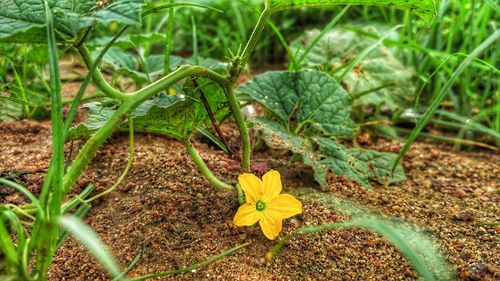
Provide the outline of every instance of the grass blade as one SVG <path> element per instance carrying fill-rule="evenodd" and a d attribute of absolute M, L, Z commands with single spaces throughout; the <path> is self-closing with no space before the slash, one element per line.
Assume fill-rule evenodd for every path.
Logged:
<path fill-rule="evenodd" d="M 430 239 L 415 228 L 403 222 L 398 222 L 359 208 L 352 202 L 328 193 L 319 192 L 309 188 L 294 191 L 299 198 L 306 200 L 311 200 L 327 206 L 352 217 L 352 220 L 347 222 L 339 222 L 317 226 L 299 228 L 279 241 L 275 247 L 267 253 L 267 258 L 271 259 L 290 239 L 299 234 L 311 234 L 334 229 L 357 227 L 366 228 L 379 234 L 391 242 L 393 246 L 407 258 L 415 269 L 424 280 L 454 280 L 449 265 L 441 255 Z"/>
<path fill-rule="evenodd" d="M 77 218 L 81 220 L 86 216 L 88 212 L 91 208 L 91 205 L 84 203 L 74 212 L 74 213 L 72 216 Z M 64 229 L 60 232 L 57 244 L 57 248 L 61 248 L 60 247 L 69 234 L 69 231 L 66 229 Z"/>
<path fill-rule="evenodd" d="M 405 144 L 399 153 L 397 158 L 393 166 L 393 172 L 402 158 L 416 139 L 431 117 L 443 100 L 445 98 L 446 94 L 451 87 L 455 81 L 462 73 L 471 62 L 493 43 L 500 38 L 500 30 L 498 30 L 490 35 L 487 39 L 465 58 L 465 59 L 458 67 L 453 73 L 446 83 L 441 89 L 424 114 L 417 124 L 415 128 L 409 136 Z"/>
<path fill-rule="evenodd" d="M 199 268 L 205 266 L 222 258 L 232 254 L 245 247 L 249 245 L 249 242 L 241 245 L 234 247 L 218 255 L 211 257 L 208 259 L 199 263 L 191 265 L 187 267 L 180 269 L 152 274 L 130 279 L 132 281 L 140 281 L 155 278 L 161 277 L 170 276 L 186 273 Z"/>
<path fill-rule="evenodd" d="M 286 41 L 283 35 L 278 28 L 271 19 L 267 19 L 267 23 L 272 30 L 275 34 L 285 50 L 290 60 L 290 62 L 291 68 L 298 72 L 300 66 L 296 63 L 295 59 L 295 55 L 293 54 L 289 45 Z"/>
<path fill-rule="evenodd" d="M 91 193 L 94 189 L 96 185 L 90 184 L 79 194 L 79 195 L 64 203 L 62 207 L 62 213 L 65 214 L 70 211 L 85 200 Z"/>
<path fill-rule="evenodd" d="M 209 131 L 206 129 L 202 127 L 198 128 L 198 132 L 199 132 L 209 139 L 211 141 L 227 154 L 229 151 L 226 145 Z"/>
<path fill-rule="evenodd" d="M 100 263 L 108 273 L 111 277 L 115 277 L 120 276 L 121 272 L 120 268 L 114 258 L 110 253 L 106 246 L 102 241 L 88 226 L 81 222 L 78 218 L 71 216 L 63 216 L 59 218 L 59 224 L 78 240 Z"/>
<path fill-rule="evenodd" d="M 397 9 L 406 10 L 419 16 L 428 23 L 430 23 L 436 12 L 435 1 L 431 0 L 417 0 L 419 1 L 411 0 L 266 0 L 267 8 L 274 12 L 287 9 L 295 9 L 309 7 L 329 6 L 338 5 L 374 5 L 384 7 L 393 7 Z"/>
<path fill-rule="evenodd" d="M 174 7 L 173 7 L 169 9 L 166 34 L 165 40 L 164 59 L 164 75 L 168 75 L 171 71 L 170 66 L 170 60 L 172 47 L 175 18 L 175 11 Z M 174 4 L 174 0 L 171 0 L 170 3 L 172 5 Z"/>
<path fill-rule="evenodd" d="M 500 133 L 496 131 L 486 127 L 479 123 L 473 121 L 473 118 L 467 118 L 454 113 L 442 110 L 436 110 L 436 114 L 440 115 L 447 118 L 460 122 L 464 125 L 463 126 L 462 130 L 473 129 L 474 131 L 489 135 L 496 139 L 500 139 Z"/>
<path fill-rule="evenodd" d="M 6 179 L 0 178 L 0 184 L 5 184 L 3 185 L 9 186 L 14 189 L 26 196 L 32 203 L 35 208 L 36 208 L 37 212 L 37 218 L 43 221 L 44 221 L 44 213 L 43 209 L 38 200 L 30 191 L 23 186 L 16 183 L 8 180 Z"/>
<path fill-rule="evenodd" d="M 0 215 L 0 248 L 1 252 L 5 255 L 6 260 L 15 266 L 17 266 L 18 262 L 18 252 L 15 246 L 7 229 L 7 225 L 5 224 L 4 223 L 2 218 Z"/>

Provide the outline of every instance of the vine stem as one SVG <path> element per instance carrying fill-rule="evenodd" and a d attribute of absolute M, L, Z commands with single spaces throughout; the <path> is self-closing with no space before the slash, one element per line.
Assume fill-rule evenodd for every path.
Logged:
<path fill-rule="evenodd" d="M 239 103 L 236 98 L 232 89 L 228 91 L 227 90 L 226 94 L 230 108 L 232 112 L 239 131 L 242 144 L 242 153 L 241 168 L 246 172 L 250 172 L 250 167 L 251 147 L 250 138 L 248 128 L 243 116 Z"/>
<path fill-rule="evenodd" d="M 106 95 L 116 100 L 122 101 L 127 98 L 126 94 L 113 88 L 105 79 L 101 72 L 99 68 L 95 63 L 90 52 L 86 46 L 83 44 L 78 47 L 78 51 L 83 59 L 86 65 L 89 70 L 95 68 L 92 74 L 92 79 L 98 88 Z"/>
<path fill-rule="evenodd" d="M 340 228 L 346 227 L 355 226 L 355 224 L 348 222 L 338 222 L 324 225 L 308 227 L 303 227 L 295 230 L 284 237 L 276 244 L 274 248 L 269 251 L 266 255 L 266 260 L 271 261 L 276 254 L 284 247 L 289 240 L 296 236 L 300 234 L 310 234 Z"/>
<path fill-rule="evenodd" d="M 63 191 L 67 193 L 77 180 L 97 152 L 99 148 L 121 123 L 127 113 L 131 112 L 146 100 L 158 93 L 162 90 L 176 83 L 181 80 L 191 76 L 206 77 L 219 84 L 223 89 L 227 89 L 228 83 L 226 78 L 206 68 L 199 66 L 183 66 L 154 83 L 136 92 L 129 94 L 124 101 L 106 123 L 97 131 L 92 136 L 84 145 L 66 174 L 63 179 Z"/>
<path fill-rule="evenodd" d="M 134 156 L 134 129 L 133 120 L 132 116 L 129 116 L 129 144 L 129 153 L 126 166 L 122 173 L 116 182 L 109 188 L 103 192 L 89 199 L 83 201 L 88 204 L 93 201 L 103 197 L 112 192 L 120 185 L 128 174 L 129 171 L 132 165 Z"/>
<path fill-rule="evenodd" d="M 98 149 L 113 132 L 123 119 L 125 114 L 132 111 L 143 102 L 155 94 L 181 80 L 190 76 L 197 76 L 206 77 L 217 83 L 225 90 L 230 108 L 233 113 L 240 135 L 242 144 L 242 157 L 241 166 L 243 171 L 250 172 L 251 143 L 248 128 L 233 90 L 242 69 L 247 64 L 251 54 L 255 48 L 270 16 L 272 12 L 266 7 L 260 17 L 256 26 L 252 33 L 250 38 L 245 47 L 237 67 L 237 71 L 231 73 L 230 77 L 225 77 L 205 68 L 197 66 L 184 66 L 173 72 L 156 82 L 142 89 L 130 94 L 126 94 L 115 89 L 107 83 L 100 71 L 95 71 L 93 75 L 93 79 L 97 87 L 107 95 L 115 99 L 124 101 L 104 126 L 99 129 L 88 141 L 83 147 L 66 175 L 65 174 L 63 185 L 66 192 L 70 189 L 94 156 Z M 219 188 L 233 190 L 233 187 L 223 183 L 216 179 L 205 164 L 201 158 L 190 142 L 189 145 L 185 145 L 187 150 L 206 178 Z M 93 61 L 92 56 L 83 43 L 78 49 L 87 66 L 93 66 Z"/>
<path fill-rule="evenodd" d="M 240 184 L 238 183 L 236 186 L 238 202 L 241 206 L 242 205 L 245 203 L 245 199 L 243 191 Z"/>
<path fill-rule="evenodd" d="M 272 12 L 266 7 L 261 14 L 257 23 L 241 55 L 241 59 L 236 66 L 237 70 L 231 71 L 231 78 L 229 79 L 231 82 L 231 86 L 226 93 L 230 108 L 232 112 L 239 131 L 242 145 L 242 154 L 241 167 L 244 172 L 251 172 L 250 166 L 251 150 L 251 146 L 248 128 L 243 116 L 239 103 L 234 94 L 234 88 L 240 75 L 242 70 L 248 62 L 249 59 L 256 46 L 261 35 Z"/>
<path fill-rule="evenodd" d="M 266 7 L 263 12 L 262 12 L 258 21 L 253 31 L 249 40 L 246 45 L 241 57 L 241 63 L 240 65 L 242 69 L 246 64 L 247 64 L 250 57 L 250 56 L 254 50 L 267 23 L 267 21 L 271 14 L 271 11 Z"/>
<path fill-rule="evenodd" d="M 212 173 L 196 149 L 190 141 L 182 141 L 182 144 L 185 146 L 186 150 L 197 167 L 204 177 L 216 188 L 221 190 L 232 191 L 236 189 L 232 186 L 227 184 L 221 181 L 216 177 Z"/>

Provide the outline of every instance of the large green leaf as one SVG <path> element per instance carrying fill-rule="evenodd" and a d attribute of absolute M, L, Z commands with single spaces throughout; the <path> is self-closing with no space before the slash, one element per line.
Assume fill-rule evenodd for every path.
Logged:
<path fill-rule="evenodd" d="M 415 88 L 412 82 L 414 71 L 404 66 L 393 54 L 392 50 L 380 45 L 371 50 L 344 78 L 342 83 L 354 97 L 354 106 L 371 104 L 379 106 L 385 105 L 392 110 L 398 110 L 410 106 L 412 101 Z M 341 69 L 336 75 L 342 73 L 345 65 L 351 63 L 359 54 L 372 45 L 375 40 L 350 31 L 334 29 L 323 36 L 314 46 L 301 63 L 303 67 L 320 67 L 329 70 Z M 306 33 L 292 44 L 292 52 L 298 52 L 299 56 L 316 37 L 319 32 L 315 30 Z M 367 32 L 378 33 L 382 28 L 372 26 L 364 28 Z M 396 32 L 393 36 L 397 36 Z"/>
<path fill-rule="evenodd" d="M 82 0 L 64 1 L 48 0 L 49 4 L 53 11 L 55 16 L 55 25 L 59 35 L 64 37 L 65 40 L 70 40 L 74 38 L 80 30 L 95 23 L 101 23 L 106 24 L 114 22 L 131 25 L 140 25 L 141 21 L 140 9 L 144 4 L 144 0 L 118 0 L 103 8 L 98 6 L 99 1 L 93 0 Z M 44 11 L 42 1 L 36 0 L 0 0 L 0 41 L 21 42 L 42 43 L 46 43 L 45 34 L 42 29 L 45 24 Z"/>
<path fill-rule="evenodd" d="M 315 180 L 322 185 L 327 185 L 328 173 L 332 172 L 336 175 L 343 176 L 356 181 L 365 187 L 371 187 L 370 181 L 375 181 L 383 185 L 387 185 L 405 180 L 404 171 L 400 165 L 391 177 L 391 168 L 397 156 L 396 154 L 380 152 L 371 150 L 364 150 L 357 148 L 349 148 L 333 140 L 319 137 L 315 137 L 307 139 L 289 134 L 283 126 L 271 120 L 264 118 L 257 118 L 253 122 L 257 130 L 261 132 L 266 143 L 269 147 L 277 149 L 287 149 L 303 156 L 304 163 L 312 167 L 315 172 Z"/>
<path fill-rule="evenodd" d="M 267 72 L 254 78 L 252 81 L 240 87 L 238 91 L 250 94 L 253 98 L 263 105 L 277 116 L 285 123 L 297 123 L 297 128 L 302 128 L 309 127 L 326 135 L 331 136 L 347 138 L 352 138 L 354 133 L 355 126 L 350 117 L 351 107 L 351 99 L 348 93 L 334 80 L 326 74 L 316 71 L 288 72 L 278 71 L 276 72 Z"/>
<path fill-rule="evenodd" d="M 435 12 L 435 4 L 433 0 L 267 0 L 268 8 L 273 12 L 286 9 L 320 6 L 337 5 L 372 5 L 388 7 L 392 7 L 403 10 L 409 11 L 421 17 L 428 22 L 432 19 Z"/>
<path fill-rule="evenodd" d="M 196 130 L 201 126 L 208 121 L 208 114 L 206 109 L 200 98 L 200 92 L 198 92 L 189 80 L 184 87 L 184 91 L 172 96 L 161 94 L 153 100 L 147 100 L 131 113 L 134 120 L 134 128 L 136 132 L 145 132 L 166 135 L 181 140 L 189 140 Z M 96 102 L 85 105 L 89 110 L 89 117 L 86 121 L 71 129 L 67 139 L 74 139 L 86 137 L 102 127 L 105 123 L 116 110 L 106 107 Z M 224 92 L 215 84 L 208 82 L 208 80 L 199 78 L 198 82 L 216 119 L 220 120 L 226 116 L 229 112 Z M 117 130 L 124 131 L 128 131 L 128 122 L 124 121 Z"/>

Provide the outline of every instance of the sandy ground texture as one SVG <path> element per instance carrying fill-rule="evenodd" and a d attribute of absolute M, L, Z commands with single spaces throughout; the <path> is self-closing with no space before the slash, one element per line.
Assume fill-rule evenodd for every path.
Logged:
<path fill-rule="evenodd" d="M 249 242 L 249 246 L 233 255 L 190 273 L 163 279 L 184 280 L 417 280 L 417 275 L 406 260 L 384 239 L 363 229 L 337 230 L 313 235 L 295 237 L 269 264 L 263 256 L 276 243 L 266 239 L 257 227 L 237 228 L 231 222 L 238 206 L 232 193 L 216 192 L 204 179 L 184 152 L 182 145 L 171 139 L 150 135 L 137 135 L 135 157 L 130 173 L 118 189 L 108 196 L 95 202 L 85 221 L 101 236 L 121 265 L 125 268 L 139 253 L 143 255 L 128 276 L 135 276 L 183 267 L 200 261 L 242 243 Z M 261 172 L 271 168 L 282 172 L 285 192 L 302 187 L 321 189 L 352 200 L 374 211 L 397 217 L 420 227 L 433 236 L 459 278 L 466 280 L 500 280 L 499 227 L 492 224 L 500 220 L 498 187 L 500 171 L 500 156 L 487 152 L 454 152 L 448 146 L 421 142 L 414 145 L 404 161 L 408 181 L 395 185 L 367 190 L 346 179 L 332 178 L 329 186 L 319 188 L 314 182 L 312 169 L 298 163 L 290 163 L 288 153 L 267 150 L 257 152 L 254 158 Z M 0 174 L 15 180 L 37 193 L 50 159 L 50 124 L 46 122 L 24 121 L 13 123 L 0 123 Z M 114 135 L 100 151 L 73 191 L 77 193 L 92 182 L 97 186 L 96 192 L 100 192 L 111 186 L 125 167 L 128 150 L 128 140 L 126 135 Z M 50 275 L 51 280 L 108 280 L 101 268 L 74 239 L 68 239 L 57 253 Z M 284 222 L 283 234 L 303 225 L 316 225 L 343 220 L 342 214 L 306 200 L 302 214 Z M 237 162 L 202 142 L 196 142 L 203 158 L 219 177 L 234 184 L 239 171 Z M 364 146 L 384 151 L 397 151 L 401 144 L 382 139 L 364 142 Z M 22 196 L 0 187 L 0 203 L 24 203 Z M 226 134 L 233 140 L 236 134 L 234 128 L 225 127 Z M 73 143 L 73 150 L 77 151 L 81 143 Z M 71 150 L 68 143 L 66 153 Z"/>

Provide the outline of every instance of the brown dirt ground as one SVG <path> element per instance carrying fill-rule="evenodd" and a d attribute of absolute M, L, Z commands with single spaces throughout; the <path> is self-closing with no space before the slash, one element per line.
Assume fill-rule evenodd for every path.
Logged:
<path fill-rule="evenodd" d="M 257 228 L 237 228 L 230 222 L 238 207 L 233 194 L 217 192 L 207 183 L 184 152 L 182 145 L 172 139 L 150 135 L 137 135 L 136 140 L 136 153 L 131 171 L 118 190 L 94 203 L 85 221 L 99 234 L 123 267 L 127 266 L 139 252 L 143 256 L 128 276 L 134 276 L 180 268 L 207 258 L 239 244 L 250 242 L 249 246 L 235 254 L 188 274 L 162 279 L 185 280 L 416 280 L 417 275 L 406 260 L 381 237 L 361 229 L 330 231 L 314 235 L 295 237 L 269 264 L 264 257 L 275 242 L 267 240 Z M 408 179 L 401 184 L 367 190 L 346 179 L 332 179 L 330 185 L 321 189 L 349 198 L 375 211 L 400 218 L 424 229 L 433 235 L 459 277 L 465 280 L 500 280 L 499 228 L 488 224 L 500 220 L 498 204 L 500 197 L 495 191 L 499 188 L 500 156 L 487 152 L 457 152 L 444 145 L 421 142 L 415 144 L 405 158 L 404 165 Z M 50 124 L 46 121 L 0 122 L 0 174 L 13 178 L 36 193 L 43 180 L 43 174 L 50 160 Z M 128 152 L 128 139 L 126 135 L 114 135 L 100 151 L 73 191 L 78 193 L 89 183 L 97 184 L 96 192 L 100 192 L 111 186 L 125 166 Z M 102 270 L 74 239 L 68 239 L 57 253 L 50 275 L 51 280 L 108 280 Z M 288 163 L 289 155 L 282 152 L 262 150 L 253 157 L 261 166 L 278 170 L 283 174 L 285 192 L 300 187 L 320 188 L 314 183 L 312 170 L 298 163 Z M 285 222 L 283 234 L 303 225 L 316 225 L 345 219 L 338 213 L 311 202 L 304 202 L 304 213 Z M 219 177 L 233 183 L 238 175 L 238 163 L 201 142 L 196 142 L 203 158 Z M 401 144 L 383 139 L 365 140 L 363 146 L 385 151 L 397 151 Z M 0 188 L 0 202 L 23 203 L 23 197 Z M 232 126 L 224 126 L 234 145 L 237 134 Z M 19 176 L 15 171 L 29 171 L 34 172 Z M 69 143 L 65 151 L 69 155 Z M 75 143 L 75 150 L 81 144 Z"/>

